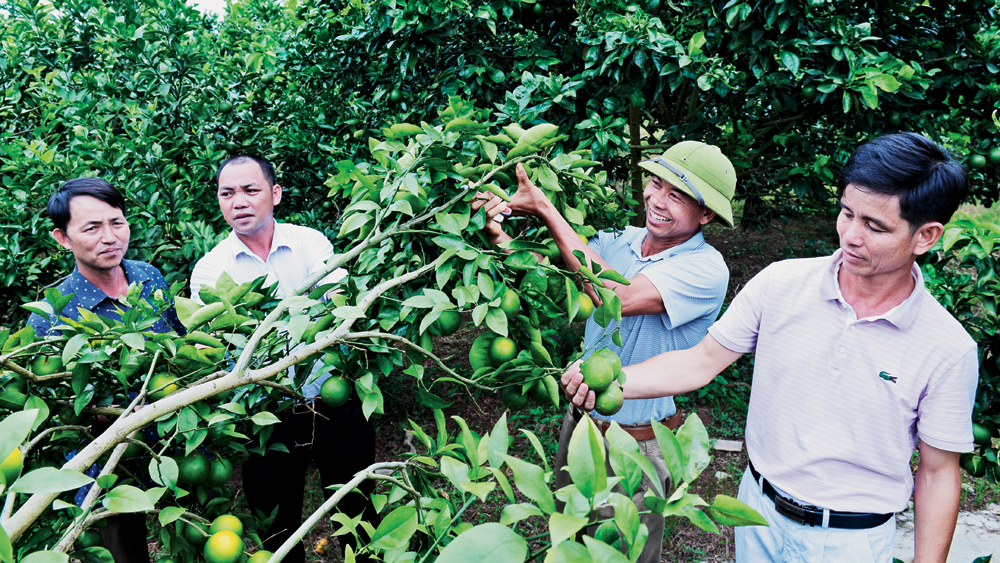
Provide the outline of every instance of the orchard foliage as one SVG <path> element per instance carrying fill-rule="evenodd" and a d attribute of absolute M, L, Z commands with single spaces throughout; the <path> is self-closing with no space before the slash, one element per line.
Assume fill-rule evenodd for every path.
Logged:
<path fill-rule="evenodd" d="M 393 124 L 370 143 L 373 162 L 341 161 L 329 187 L 350 197 L 340 235 L 353 238 L 350 250 L 334 258 L 296 293 L 277 302 L 261 279 L 239 285 L 227 276 L 199 292 L 204 305 L 178 295 L 174 303 L 188 334 L 150 333 L 150 327 L 167 304 L 161 291 L 147 304 L 133 286 L 121 322 L 86 313 L 76 321 L 62 311 L 70 299 L 50 289 L 43 300 L 25 305 L 32 312 L 58 316 L 58 334 L 40 340 L 30 328 L 3 332 L 2 364 L 10 371 L 0 398 L 11 411 L 0 454 L 24 443 L 29 472 L 11 479 L 0 538 L 0 562 L 13 563 L 15 556 L 61 563 L 81 532 L 110 515 L 125 512 L 157 512 L 161 550 L 185 561 L 197 560 L 199 535 L 188 527 L 228 511 L 232 502 L 224 482 L 192 475 L 192 458 L 240 459 L 263 450 L 277 413 L 291 406 L 304 382 L 329 372 L 350 378 L 367 417 L 383 411 L 382 387 L 407 379 L 427 406 L 442 406 L 433 387 L 450 382 L 483 389 L 543 390 L 541 401 L 560 400 L 553 376 L 580 353 L 571 343 L 555 349 L 541 331 L 575 316 L 582 277 L 600 287 L 602 278 L 628 283 L 619 274 L 590 265 L 577 274 L 562 270 L 530 251 L 548 250 L 536 229 L 528 228 L 502 252 L 480 240 L 486 212 L 472 213 L 470 202 L 479 187 L 521 163 L 582 233 L 587 209 L 606 206 L 609 194 L 585 154 L 558 152 L 559 129 L 549 124 L 528 128 L 477 121 L 485 113 L 456 98 L 431 122 Z M 617 427 L 610 432 L 610 452 L 592 423 L 580 424 L 570 449 L 569 470 L 575 484 L 552 493 L 551 470 L 508 456 L 507 424 L 503 417 L 489 434 L 478 439 L 460 419 L 462 434 L 450 445 L 438 410 L 438 440 L 413 427 L 427 452 L 409 461 L 376 465 L 356 477 L 387 481 L 393 487 L 377 503 L 387 513 L 366 547 L 388 560 L 434 555 L 467 562 L 495 549 L 510 550 L 504 561 L 524 561 L 531 528 L 506 527 L 536 516 L 548 523 L 549 533 L 530 538 L 539 546 L 533 557 L 550 551 L 554 557 L 635 558 L 648 535 L 630 498 L 643 476 L 656 474 L 631 437 Z M 717 497 L 711 505 L 685 490 L 708 464 L 708 435 L 695 417 L 675 434 L 657 425 L 657 436 L 679 485 L 675 492 L 659 491 L 645 502 L 648 510 L 687 517 L 705 530 L 718 531 L 713 519 L 729 525 L 761 524 L 760 516 L 733 498 Z M 433 351 L 434 324 L 449 311 L 466 311 L 488 338 L 511 338 L 520 352 L 502 360 L 473 346 L 470 371 L 446 365 Z M 604 504 L 617 507 L 614 520 L 622 539 L 618 547 L 571 541 Z M 491 494 L 508 505 L 500 522 L 474 527 L 461 517 L 474 501 L 488 502 Z M 602 327 L 621 319 L 621 301 L 601 286 L 604 303 L 593 314 Z M 336 505 L 337 494 L 273 556 L 277 562 L 311 525 Z M 328 273 L 347 264 L 355 271 L 338 283 L 311 288 Z M 114 416 L 111 426 L 94 437 L 86 415 Z M 81 506 L 70 503 L 67 493 L 84 484 L 94 484 Z M 248 519 L 249 538 L 256 544 L 267 514 Z M 73 551 L 73 557 L 108 557 L 102 546 Z M 121 463 L 131 444 L 145 451 L 138 462 Z M 511 290 L 527 306 L 523 314 L 503 297 Z M 366 523 L 339 518 L 345 532 L 354 533 Z M 519 492 L 534 503 L 516 503 L 505 463 Z M 95 461 L 103 465 L 97 478 L 82 473 Z M 621 478 L 606 476 L 606 454 Z M 147 428 L 156 432 L 144 441 L 137 436 Z M 554 493 L 567 504 L 556 511 Z M 536 437 L 527 437 L 543 457 Z M 564 293 L 549 295 L 550 284 Z"/>

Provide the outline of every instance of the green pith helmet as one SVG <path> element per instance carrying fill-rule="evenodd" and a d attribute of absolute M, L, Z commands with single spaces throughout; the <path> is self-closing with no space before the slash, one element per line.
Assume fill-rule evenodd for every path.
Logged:
<path fill-rule="evenodd" d="M 716 147 L 697 141 L 683 141 L 673 146 L 660 156 L 645 160 L 638 164 L 641 168 L 677 187 L 706 206 L 732 228 L 734 224 L 731 203 L 735 193 L 736 177 L 735 169 L 727 157 Z"/>

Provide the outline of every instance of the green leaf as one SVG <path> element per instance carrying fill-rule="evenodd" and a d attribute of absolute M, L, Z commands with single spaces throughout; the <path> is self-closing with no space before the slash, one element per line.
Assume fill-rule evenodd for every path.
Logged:
<path fill-rule="evenodd" d="M 83 563 L 115 563 L 114 559 L 109 550 L 101 546 L 95 546 L 72 552 L 71 558 L 78 559 Z"/>
<path fill-rule="evenodd" d="M 486 523 L 471 528 L 462 533 L 444 548 L 436 559 L 436 563 L 522 563 L 526 558 L 528 551 L 528 544 L 522 537 L 505 526 L 497 523 Z"/>
<path fill-rule="evenodd" d="M 552 545 L 555 546 L 569 539 L 573 538 L 578 531 L 588 524 L 588 518 L 564 514 L 559 512 L 554 512 L 549 519 L 549 528 Z"/>
<path fill-rule="evenodd" d="M 520 521 L 533 516 L 543 516 L 542 511 L 535 505 L 528 503 L 520 503 L 518 504 L 512 504 L 504 506 L 500 519 L 500 524 L 507 526 L 514 524 Z"/>
<path fill-rule="evenodd" d="M 681 474 L 684 481 L 693 482 L 708 465 L 711 459 L 709 453 L 710 446 L 708 433 L 698 416 L 692 413 L 678 430 L 675 436 L 680 447 L 686 454 L 686 461 L 685 466 Z"/>
<path fill-rule="evenodd" d="M 150 500 L 146 493 L 136 487 L 129 485 L 122 485 L 108 492 L 102 503 L 104 507 L 113 512 L 120 513 L 148 512 L 155 509 L 155 505 Z"/>
<path fill-rule="evenodd" d="M 617 272 L 613 270 L 607 269 L 599 273 L 597 277 L 600 279 L 605 279 L 609 280 L 625 285 L 630 285 L 630 281 L 626 278 Z"/>
<path fill-rule="evenodd" d="M 145 348 L 145 338 L 141 334 L 133 333 L 128 333 L 121 336 L 121 340 L 129 347 L 137 351 L 143 351 Z"/>
<path fill-rule="evenodd" d="M 603 563 L 628 563 L 629 559 L 624 556 L 619 550 L 611 546 L 589 536 L 584 536 L 583 540 L 593 561 L 599 561 Z"/>
<path fill-rule="evenodd" d="M 175 460 L 167 456 L 160 456 L 159 461 L 155 458 L 151 459 L 149 466 L 149 473 L 152 480 L 158 484 L 167 487 L 172 488 L 176 487 L 179 473 L 179 469 Z"/>
<path fill-rule="evenodd" d="M 14 563 L 14 557 L 11 540 L 3 527 L 0 527 L 0 560 L 4 563 Z"/>
<path fill-rule="evenodd" d="M 687 504 L 680 510 L 676 514 L 687 518 L 695 525 L 705 531 L 716 534 L 720 533 L 718 528 L 714 522 L 703 512 L 699 510 L 692 504 Z"/>
<path fill-rule="evenodd" d="M 699 31 L 693 35 L 689 42 L 688 51 L 688 56 L 691 57 L 702 53 L 702 47 L 706 44 L 707 40 L 703 31 Z"/>
<path fill-rule="evenodd" d="M 654 420 L 652 425 L 656 439 L 671 475 L 677 483 L 683 482 L 684 469 L 688 462 L 686 453 L 681 448 L 675 435 L 664 425 Z"/>
<path fill-rule="evenodd" d="M 574 541 L 567 541 L 560 544 L 549 550 L 545 558 L 544 563 L 595 563 L 593 559 L 585 546 Z"/>
<path fill-rule="evenodd" d="M 558 127 L 552 124 L 544 123 L 532 127 L 525 131 L 518 139 L 518 146 L 535 145 L 546 138 L 555 135 L 558 131 Z"/>
<path fill-rule="evenodd" d="M 500 308 L 490 308 L 485 318 L 487 327 L 491 329 L 494 332 L 502 336 L 508 336 L 507 318 L 505 313 Z"/>
<path fill-rule="evenodd" d="M 712 504 L 706 508 L 710 516 L 719 524 L 733 526 L 769 526 L 768 522 L 756 511 L 741 501 L 732 497 L 720 494 L 716 496 Z"/>
<path fill-rule="evenodd" d="M 612 423 L 606 434 L 609 445 L 608 458 L 615 475 L 621 476 L 623 480 L 622 485 L 629 496 L 633 495 L 641 484 L 641 477 L 644 472 L 653 484 L 656 494 L 663 496 L 662 484 L 649 459 L 642 455 L 635 439 L 621 428 L 616 421 Z"/>
<path fill-rule="evenodd" d="M 389 127 L 390 135 L 391 138 L 402 138 L 423 133 L 423 129 L 419 126 L 408 123 L 397 123 Z"/>
<path fill-rule="evenodd" d="M 165 526 L 175 521 L 186 512 L 185 509 L 174 506 L 170 506 L 162 508 L 158 516 L 158 520 L 161 526 Z"/>
<path fill-rule="evenodd" d="M 51 551 L 36 551 L 21 559 L 20 563 L 68 563 L 69 559 L 68 555 L 63 553 Z"/>
<path fill-rule="evenodd" d="M 589 417 L 585 417 L 575 428 L 570 440 L 567 458 L 568 469 L 573 482 L 585 497 L 592 498 L 596 493 L 605 489 L 607 485 L 607 474 L 605 464 L 605 456 L 603 438 L 599 434 L 594 423 Z"/>
<path fill-rule="evenodd" d="M 30 472 L 20 477 L 10 489 L 10 492 L 52 494 L 77 489 L 95 480 L 78 471 L 57 469 L 52 467 L 44 467 Z"/>
<path fill-rule="evenodd" d="M 34 409 L 16 412 L 8 416 L 0 422 L 0 460 L 5 460 L 16 449 L 23 443 L 30 433 L 33 425 L 37 418 L 39 411 Z"/>
<path fill-rule="evenodd" d="M 799 70 L 800 63 L 800 59 L 795 53 L 788 51 L 781 51 L 780 56 L 783 65 L 790 71 L 792 75 L 797 75 Z"/>
<path fill-rule="evenodd" d="M 498 468 L 504 463 L 503 456 L 507 453 L 509 445 L 506 412 L 504 412 L 495 424 L 490 433 L 490 437 L 488 443 L 487 455 L 490 466 Z"/>
<path fill-rule="evenodd" d="M 883 91 L 891 93 L 896 91 L 900 88 L 901 84 L 896 78 L 888 74 L 881 74 L 871 77 L 870 82 Z"/>
<path fill-rule="evenodd" d="M 502 455 L 503 459 L 511 469 L 514 475 L 515 486 L 521 491 L 524 496 L 538 504 L 540 509 L 545 513 L 550 514 L 556 511 L 554 497 L 544 477 L 544 472 L 541 467 L 508 455 Z"/>
<path fill-rule="evenodd" d="M 265 412 L 259 412 L 255 414 L 251 417 L 251 421 L 255 424 L 261 426 L 266 426 L 279 423 L 280 421 L 277 416 L 270 412 L 263 411 Z"/>
<path fill-rule="evenodd" d="M 68 364 L 70 360 L 74 358 L 81 348 L 87 344 L 89 335 L 85 333 L 81 333 L 74 336 L 67 342 L 63 350 L 62 357 L 63 365 Z"/>
<path fill-rule="evenodd" d="M 400 506 L 394 510 L 382 520 L 371 539 L 371 545 L 376 548 L 388 551 L 395 551 L 407 547 L 412 536 L 416 530 L 418 523 L 416 509 L 411 506 Z"/>
<path fill-rule="evenodd" d="M 449 456 L 443 456 L 441 459 L 441 471 L 456 489 L 461 489 L 461 483 L 470 482 L 470 466 Z"/>
<path fill-rule="evenodd" d="M 444 129 L 445 132 L 478 132 L 486 128 L 485 126 L 477 122 L 463 118 L 456 118 L 449 122 Z"/>

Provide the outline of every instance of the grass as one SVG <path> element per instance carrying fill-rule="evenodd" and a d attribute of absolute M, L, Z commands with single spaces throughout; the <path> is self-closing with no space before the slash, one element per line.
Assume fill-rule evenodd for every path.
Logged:
<path fill-rule="evenodd" d="M 959 209 L 963 212 L 968 214 L 977 220 L 996 224 L 1000 224 L 1000 201 L 999 201 L 988 207 L 979 203 L 962 205 Z"/>

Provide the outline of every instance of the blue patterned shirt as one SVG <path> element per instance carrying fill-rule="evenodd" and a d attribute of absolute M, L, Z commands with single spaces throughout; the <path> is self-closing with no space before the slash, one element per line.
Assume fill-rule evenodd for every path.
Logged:
<path fill-rule="evenodd" d="M 64 295 L 74 294 L 73 298 L 57 316 L 64 316 L 75 320 L 81 317 L 79 310 L 82 308 L 104 317 L 121 321 L 120 311 L 127 307 L 98 288 L 83 276 L 76 265 L 73 272 L 56 287 Z M 163 289 L 165 298 L 169 298 L 168 286 L 159 270 L 148 263 L 138 261 L 122 260 L 122 266 L 129 284 L 142 283 L 141 295 L 147 302 L 152 302 L 151 294 L 157 289 Z M 177 317 L 175 309 L 171 306 L 152 327 L 153 332 L 161 333 L 173 330 L 180 334 L 185 334 L 186 330 Z M 55 317 L 46 318 L 34 313 L 30 316 L 27 324 L 33 328 L 39 337 L 48 334 L 53 324 L 59 324 Z"/>
<path fill-rule="evenodd" d="M 589 245 L 616 271 L 628 279 L 642 274 L 655 286 L 662 298 L 666 313 L 623 317 L 620 328 L 623 347 L 615 346 L 610 335 L 618 323 L 611 321 L 606 329 L 599 326 L 592 318 L 587 321 L 584 346 L 588 355 L 598 348 L 608 347 L 619 355 L 623 366 L 637 364 L 664 352 L 691 348 L 700 342 L 718 316 L 727 290 L 729 273 L 721 254 L 706 242 L 700 231 L 687 241 L 654 255 L 643 257 L 641 247 L 647 233 L 646 228 L 628 227 L 622 233 L 602 232 L 589 241 Z M 662 398 L 626 400 L 622 409 L 612 417 L 602 417 L 593 411 L 592 416 L 616 421 L 620 424 L 647 424 L 652 420 L 662 420 L 677 412 L 672 397 Z"/>

